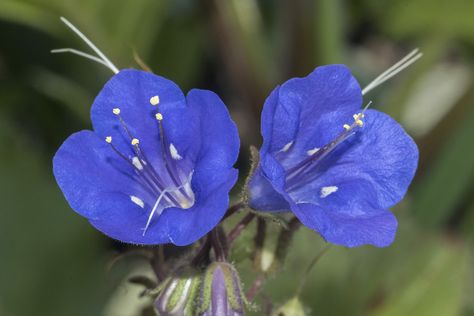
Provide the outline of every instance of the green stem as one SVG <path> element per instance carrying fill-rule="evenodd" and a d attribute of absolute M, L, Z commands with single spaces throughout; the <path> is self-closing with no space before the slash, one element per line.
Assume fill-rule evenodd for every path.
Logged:
<path fill-rule="evenodd" d="M 317 263 L 331 247 L 330 243 L 329 245 L 325 246 L 312 260 L 308 266 L 300 281 L 294 296 L 299 296 L 301 293 L 308 279 L 308 276 L 311 271 Z"/>
<path fill-rule="evenodd" d="M 230 232 L 227 237 L 229 247 L 232 243 L 256 216 L 255 213 L 248 213 Z"/>

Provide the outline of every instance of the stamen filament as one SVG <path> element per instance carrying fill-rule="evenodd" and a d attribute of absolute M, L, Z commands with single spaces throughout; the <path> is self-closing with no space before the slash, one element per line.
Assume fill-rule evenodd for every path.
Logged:
<path fill-rule="evenodd" d="M 152 191 L 154 195 L 155 194 L 159 194 L 161 190 L 155 185 L 149 179 L 145 177 L 135 165 L 122 153 L 112 144 L 111 140 L 112 140 L 110 136 L 109 135 L 106 139 L 107 143 L 109 143 L 111 147 L 115 152 L 117 154 L 124 160 L 129 164 L 130 164 L 139 176 L 142 176 L 138 179 L 144 180 L 148 186 L 148 189 Z"/>
<path fill-rule="evenodd" d="M 158 119 L 159 129 L 160 141 L 162 150 L 163 160 L 165 167 L 168 172 L 169 175 L 175 186 L 179 188 L 180 193 L 184 195 L 187 199 L 191 199 L 186 190 L 180 186 L 180 182 L 175 173 L 177 173 L 177 172 L 176 168 L 172 168 L 170 167 L 175 165 L 171 164 L 170 163 L 170 157 L 169 157 L 167 148 L 169 148 L 169 144 L 166 142 L 166 138 L 164 133 L 164 129 L 162 124 L 162 120 Z"/>
<path fill-rule="evenodd" d="M 295 166 L 289 169 L 287 173 L 288 175 L 287 180 L 287 186 L 289 190 L 294 189 L 294 186 L 299 182 L 293 183 L 298 174 L 301 174 L 307 172 L 307 169 L 315 165 L 317 161 L 320 161 L 324 158 L 330 153 L 341 143 L 354 134 L 353 131 L 356 127 L 361 127 L 363 124 L 362 118 L 364 117 L 364 113 L 362 112 L 353 116 L 354 121 L 351 125 L 347 124 L 343 125 L 344 130 L 336 139 L 332 141 L 319 150 L 313 155 L 304 159 L 299 163 Z"/>
<path fill-rule="evenodd" d="M 139 140 L 133 137 L 127 126 L 124 121 L 121 115 L 120 116 L 121 110 L 118 108 L 114 108 L 113 113 L 118 117 L 123 128 L 130 139 L 133 148 L 135 153 L 142 163 L 144 171 L 149 173 L 154 180 L 157 184 L 161 192 L 164 188 L 164 181 L 159 175 L 151 164 L 143 151 L 139 146 Z M 173 201 L 176 202 L 176 200 Z"/>
<path fill-rule="evenodd" d="M 167 193 L 167 190 L 164 190 L 159 196 L 156 201 L 149 216 L 145 227 L 143 232 L 142 236 L 146 236 L 145 235 L 153 217 L 157 209 L 159 204 L 164 196 L 165 193 Z"/>

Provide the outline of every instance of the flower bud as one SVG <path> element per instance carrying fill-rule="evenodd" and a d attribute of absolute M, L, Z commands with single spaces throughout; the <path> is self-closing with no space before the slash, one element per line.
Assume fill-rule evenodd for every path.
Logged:
<path fill-rule="evenodd" d="M 201 282 L 201 275 L 195 271 L 187 270 L 179 271 L 179 272 L 165 280 L 161 289 L 154 303 L 154 306 L 159 315 L 164 316 L 176 316 L 181 315 L 188 316 L 192 316 L 196 315 L 196 303 Z"/>
<path fill-rule="evenodd" d="M 200 295 L 201 295 L 200 304 L 198 311 L 198 315 L 203 316 L 239 316 L 244 315 L 244 305 L 245 299 L 241 287 L 239 278 L 236 270 L 231 264 L 222 262 L 215 262 L 208 267 L 205 273 Z"/>

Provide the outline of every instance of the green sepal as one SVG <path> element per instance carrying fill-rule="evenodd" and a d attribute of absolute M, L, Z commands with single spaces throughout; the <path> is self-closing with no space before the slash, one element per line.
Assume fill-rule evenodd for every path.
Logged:
<path fill-rule="evenodd" d="M 160 305 L 159 305 L 166 313 L 179 315 L 192 316 L 196 315 L 195 309 L 201 283 L 201 274 L 195 270 L 186 268 L 179 270 L 173 275 L 167 278 L 159 287 L 149 294 L 154 294 L 157 302 L 161 300 Z M 155 311 L 159 314 L 158 308 L 155 304 Z M 187 288 L 187 282 L 191 282 L 191 284 Z M 172 289 L 168 288 L 173 285 Z M 168 295 L 166 297 L 160 295 Z"/>
<path fill-rule="evenodd" d="M 249 184 L 259 164 L 260 160 L 260 155 L 258 150 L 255 146 L 251 145 L 249 149 L 250 149 L 250 169 L 241 193 L 241 200 L 243 201 L 247 208 L 251 209 L 249 206 L 248 202 L 250 198 Z"/>

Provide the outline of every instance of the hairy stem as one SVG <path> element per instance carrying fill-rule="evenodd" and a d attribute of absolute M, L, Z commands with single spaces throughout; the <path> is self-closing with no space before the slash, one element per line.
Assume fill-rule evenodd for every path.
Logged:
<path fill-rule="evenodd" d="M 254 213 L 248 213 L 230 232 L 227 237 L 227 240 L 229 247 L 232 243 L 240 234 L 251 222 L 256 216 Z"/>
<path fill-rule="evenodd" d="M 250 289 L 247 291 L 246 296 L 248 301 L 251 302 L 256 296 L 264 284 L 265 280 L 265 277 L 263 273 L 261 274 L 259 274 L 254 281 Z"/>

